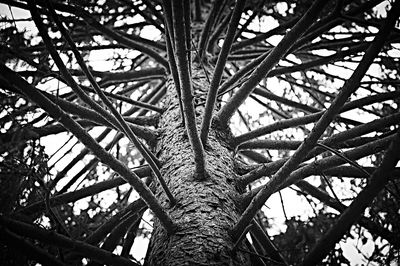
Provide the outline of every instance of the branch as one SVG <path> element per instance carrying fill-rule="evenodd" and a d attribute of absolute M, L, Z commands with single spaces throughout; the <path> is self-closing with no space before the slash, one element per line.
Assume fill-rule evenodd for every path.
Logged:
<path fill-rule="evenodd" d="M 269 257 L 275 261 L 283 265 L 288 265 L 287 263 L 279 252 L 278 250 L 258 222 L 254 219 L 253 219 L 252 223 L 253 225 L 250 230 L 253 234 L 251 235 L 254 236 L 258 240 L 267 253 Z"/>
<path fill-rule="evenodd" d="M 163 109 L 154 105 L 135 100 L 123 95 L 112 93 L 105 91 L 101 92 L 106 96 L 107 96 L 114 99 L 120 100 L 135 106 L 145 109 L 157 112 L 158 113 L 163 113 Z M 97 90 L 91 90 L 93 89 L 83 86 L 80 87 L 84 89 L 84 90 L 92 92 L 94 92 Z"/>
<path fill-rule="evenodd" d="M 217 26 L 213 31 L 212 35 L 210 36 L 209 41 L 207 45 L 207 51 L 212 54 L 213 54 L 215 42 L 217 41 L 222 33 L 226 28 L 231 19 L 232 13 L 232 11 L 230 11 Z"/>
<path fill-rule="evenodd" d="M 185 21 L 182 12 L 183 8 L 183 4 L 181 0 L 173 1 L 172 8 L 174 27 L 175 46 L 176 50 L 175 52 L 181 88 L 183 109 L 185 117 L 185 125 L 189 140 L 194 153 L 195 168 L 195 179 L 202 180 L 206 178 L 205 165 L 204 150 L 197 131 L 196 118 L 193 102 L 192 87 L 189 66 L 186 55 L 187 51 L 187 46 L 185 31 Z M 190 12 L 190 10 L 185 10 L 186 12 Z"/>
<path fill-rule="evenodd" d="M 83 71 L 90 82 L 92 86 L 101 99 L 115 117 L 117 121 L 117 125 L 126 135 L 135 146 L 150 166 L 157 177 L 171 204 L 175 205 L 176 201 L 165 182 L 159 170 L 159 163 L 156 158 L 138 139 L 132 130 L 127 124 L 119 112 L 115 108 L 111 102 L 103 92 L 97 83 L 94 78 L 76 47 L 75 43 L 70 36 L 67 30 L 59 20 L 54 10 L 50 3 L 49 6 L 50 13 L 55 21 L 61 33 L 67 41 L 71 48 L 79 65 Z"/>
<path fill-rule="evenodd" d="M 231 19 L 229 23 L 228 31 L 225 37 L 222 48 L 219 54 L 218 59 L 214 71 L 212 80 L 207 95 L 207 99 L 205 107 L 204 114 L 201 126 L 200 135 L 201 140 L 204 147 L 206 146 L 209 129 L 211 124 L 211 120 L 217 96 L 218 88 L 221 80 L 227 57 L 230 51 L 234 38 L 236 29 L 238 24 L 241 17 L 241 14 L 245 4 L 245 0 L 238 0 L 235 5 L 233 13 Z"/>
<path fill-rule="evenodd" d="M 81 241 L 75 240 L 69 238 L 54 232 L 55 231 L 48 231 L 37 226 L 35 226 L 25 223 L 7 218 L 1 215 L 0 220 L 1 226 L 4 227 L 13 232 L 26 237 L 37 239 L 46 243 L 56 246 L 66 248 L 70 250 L 81 254 L 86 257 L 93 259 L 93 260 L 111 265 L 116 265 L 137 266 L 139 265 L 130 260 L 116 255 L 112 253 L 93 246 L 85 243 Z"/>
<path fill-rule="evenodd" d="M 142 199 L 138 199 L 131 203 L 129 205 L 119 212 L 111 216 L 111 218 L 106 221 L 99 227 L 89 236 L 85 239 L 85 243 L 91 244 L 92 245 L 96 245 L 104 239 L 115 227 L 123 219 L 128 215 L 132 215 L 137 214 L 144 210 L 146 206 L 143 200 Z"/>
<path fill-rule="evenodd" d="M 316 144 L 318 140 L 332 120 L 337 115 L 347 99 L 358 87 L 359 83 L 375 58 L 379 53 L 385 42 L 386 37 L 389 35 L 392 28 L 395 24 L 398 17 L 394 11 L 392 11 L 386 20 L 384 25 L 380 30 L 373 42 L 367 50 L 361 61 L 350 78 L 345 84 L 340 92 L 331 105 L 319 120 L 308 137 L 304 141 L 300 147 L 295 152 L 292 156 L 278 171 L 254 198 L 232 230 L 232 234 L 235 239 L 239 236 L 250 222 L 256 213 L 263 205 L 273 192 L 284 183 L 288 182 L 288 177 L 293 170 L 298 166 Z M 392 8 L 392 10 L 396 10 L 400 13 L 400 8 Z"/>
<path fill-rule="evenodd" d="M 101 80 L 99 83 L 100 86 L 104 87 L 117 81 L 119 83 L 130 81 L 138 81 L 146 79 L 152 79 L 161 78 L 165 77 L 165 69 L 160 67 L 157 67 L 153 68 L 128 71 L 114 72 L 100 72 L 99 74 L 101 73 Z M 96 74 L 93 71 L 92 72 L 92 74 Z"/>
<path fill-rule="evenodd" d="M 341 213 L 345 211 L 347 207 L 343 204 L 331 196 L 326 192 L 318 188 L 303 180 L 299 180 L 296 184 L 302 191 L 315 198 L 326 205 L 340 212 Z M 371 234 L 380 236 L 385 239 L 389 242 L 396 247 L 400 247 L 400 242 L 396 234 L 374 222 L 364 216 L 358 221 L 358 224 L 369 230 Z M 389 178 L 393 177 L 394 171 L 392 171 L 388 176 Z M 362 177 L 365 177 L 364 173 Z"/>
<path fill-rule="evenodd" d="M 272 29 L 267 32 L 258 34 L 255 37 L 248 39 L 235 43 L 232 47 L 232 51 L 235 51 L 247 46 L 252 45 L 259 42 L 267 39 L 272 36 L 280 33 L 291 27 L 292 27 L 298 22 L 299 18 L 295 18 L 278 26 Z"/>
<path fill-rule="evenodd" d="M 251 93 L 257 85 L 279 61 L 289 50 L 293 46 L 297 39 L 301 37 L 305 30 L 315 21 L 323 7 L 328 2 L 320 0 L 313 3 L 313 5 L 293 28 L 268 55 L 254 71 L 250 77 L 241 87 L 229 100 L 221 109 L 217 114 L 216 119 L 221 125 L 226 126 L 234 113 Z"/>
<path fill-rule="evenodd" d="M 174 52 L 174 48 L 172 42 L 174 39 L 173 27 L 172 16 L 172 12 L 171 7 L 169 2 L 164 0 L 163 2 L 163 6 L 165 17 L 165 24 L 167 25 L 165 28 L 165 36 L 167 47 L 167 51 L 169 67 L 175 85 L 175 89 L 178 97 L 179 104 L 181 117 L 183 126 L 185 126 L 185 119 L 182 100 L 181 90 L 181 86 L 180 84 L 178 71 L 175 59 Z"/>
<path fill-rule="evenodd" d="M 97 157 L 94 157 L 77 173 L 56 193 L 64 193 L 75 183 L 76 183 L 79 178 L 87 172 L 93 169 L 98 164 L 99 160 Z M 107 144 L 104 148 L 104 150 L 108 151 L 121 139 L 122 135 L 122 133 L 117 133 L 114 137 L 112 141 Z"/>
<path fill-rule="evenodd" d="M 266 1 L 264 0 L 262 0 L 258 2 L 257 5 L 253 6 L 251 12 L 252 10 L 252 14 L 247 18 L 245 23 L 236 31 L 234 38 L 234 43 L 240 37 L 244 30 L 246 30 L 250 24 L 256 17 L 260 15 L 263 10 L 264 5 Z"/>
<path fill-rule="evenodd" d="M 77 14 L 84 18 L 86 23 L 90 26 L 102 33 L 108 37 L 124 45 L 129 48 L 132 48 L 150 56 L 156 61 L 166 68 L 168 68 L 168 64 L 167 60 L 156 51 L 145 45 L 140 43 L 140 39 L 136 40 L 127 37 L 114 30 L 108 28 L 98 22 L 88 13 L 84 10 L 76 7 Z"/>
<path fill-rule="evenodd" d="M 271 133 L 275 131 L 306 124 L 314 122 L 318 120 L 322 115 L 325 111 L 321 111 L 312 114 L 301 117 L 292 118 L 278 121 L 274 123 L 268 125 L 251 131 L 235 137 L 231 141 L 232 145 L 236 146 L 255 138 Z M 392 99 L 396 99 L 400 97 L 400 93 L 398 90 L 393 92 L 385 93 L 366 97 L 347 103 L 341 108 L 339 114 L 353 109 L 358 108 L 374 103 L 388 100 Z M 372 122 L 385 124 L 391 121 L 387 118 L 389 117 L 396 120 L 396 122 L 399 117 L 398 114 L 396 114 L 376 120 Z M 365 124 L 359 125 L 349 130 L 351 131 L 359 127 L 361 130 L 365 130 L 365 126 L 368 125 L 368 127 L 375 126 L 370 122 Z"/>
<path fill-rule="evenodd" d="M 400 113 L 396 113 L 396 114 L 372 121 L 368 123 L 360 125 L 343 132 L 338 133 L 320 142 L 326 145 L 336 145 L 339 143 L 344 143 L 345 146 L 345 141 L 354 138 L 371 132 L 378 129 L 382 129 L 400 122 Z M 253 171 L 243 176 L 238 179 L 240 184 L 246 185 L 253 181 L 254 181 L 263 176 L 271 174 L 284 164 L 289 158 L 284 158 L 277 161 L 271 163 L 265 164 L 259 167 Z M 311 159 L 321 153 L 321 149 L 313 149 L 305 158 L 305 160 Z"/>
<path fill-rule="evenodd" d="M 105 181 L 100 182 L 90 186 L 74 191 L 55 196 L 49 199 L 49 203 L 50 207 L 55 207 L 59 205 L 68 203 L 76 201 L 93 195 L 112 188 L 125 184 L 126 180 L 120 177 L 118 177 L 113 179 Z M 33 214 L 42 210 L 45 208 L 45 204 L 44 200 L 42 200 L 31 204 L 17 211 L 24 214 L 29 215 Z M 147 166 L 143 166 L 132 171 L 140 178 L 147 177 L 151 175 L 151 169 Z"/>
<path fill-rule="evenodd" d="M 66 165 L 64 167 L 61 171 L 59 171 L 51 182 L 48 186 L 48 189 L 51 190 L 55 187 L 59 180 L 65 176 L 69 170 L 84 158 L 90 151 L 89 149 L 85 147 L 85 148 L 81 150 L 81 152 L 77 155 Z M 111 129 L 105 129 L 94 141 L 99 142 L 103 140 L 111 131 Z"/>
<path fill-rule="evenodd" d="M 0 64 L 0 78 L 6 82 L 8 81 L 18 88 L 21 88 L 21 92 L 37 104 L 72 133 L 87 147 L 105 164 L 118 173 L 133 186 L 149 207 L 159 219 L 168 233 L 173 234 L 176 226 L 171 219 L 171 217 L 167 214 L 149 188 L 141 181 L 139 177 L 122 163 L 107 152 L 81 127 L 71 118 L 56 105 L 40 93 L 33 87 L 24 80 L 19 77 L 11 70 L 3 64 Z"/>
<path fill-rule="evenodd" d="M 216 15 L 219 8 L 223 5 L 223 1 L 221 0 L 216 0 L 213 4 L 213 5 L 210 12 L 201 34 L 198 46 L 199 60 L 201 62 L 204 55 L 206 51 L 208 41 L 212 26 L 213 26 Z"/>
<path fill-rule="evenodd" d="M 251 199 L 255 198 L 258 193 L 264 189 L 271 189 L 273 194 L 277 191 L 287 187 L 308 176 L 312 175 L 319 174 L 324 171 L 329 169 L 346 163 L 341 156 L 334 155 L 313 162 L 309 164 L 304 165 L 295 170 L 288 176 L 286 180 L 272 188 L 271 188 L 269 183 L 255 189 L 247 193 L 242 197 L 244 206 L 247 206 Z M 357 160 L 366 156 L 374 154 L 385 149 L 390 143 L 393 140 L 394 136 L 389 136 L 382 139 L 366 144 L 343 153 L 347 158 L 353 160 Z M 364 175 L 365 178 L 365 172 Z"/>
<path fill-rule="evenodd" d="M 367 207 L 371 204 L 374 199 L 385 186 L 389 180 L 388 176 L 392 170 L 393 170 L 400 158 L 400 154 L 398 150 L 400 146 L 400 132 L 397 133 L 390 146 L 385 153 L 381 164 L 373 174 L 372 174 L 368 184 L 358 195 L 351 204 L 341 215 L 337 221 L 315 245 L 303 260 L 302 265 L 315 265 L 321 261 L 350 228 L 362 215 Z M 400 1 L 396 1 L 391 10 L 400 9 Z"/>

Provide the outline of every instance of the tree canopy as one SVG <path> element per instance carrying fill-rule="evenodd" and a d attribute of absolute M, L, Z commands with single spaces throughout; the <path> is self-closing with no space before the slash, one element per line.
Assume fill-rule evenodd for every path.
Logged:
<path fill-rule="evenodd" d="M 362 0 L 309 1 L 177 0 L 97 0 L 79 1 L 47 0 L 0 0 L 0 207 L 0 265 L 70 265 L 142 265 L 150 236 L 154 245 L 159 234 L 156 223 L 170 236 L 179 235 L 181 226 L 173 212 L 183 207 L 176 185 L 167 175 L 170 157 L 193 171 L 193 186 L 215 182 L 217 176 L 224 175 L 219 165 L 226 165 L 232 175 L 222 182 L 236 191 L 231 203 L 217 202 L 215 208 L 238 210 L 239 214 L 226 232 L 233 244 L 228 254 L 239 261 L 233 254 L 246 254 L 253 265 L 354 265 L 358 263 L 389 265 L 400 260 L 400 168 L 400 112 L 400 30 L 399 25 L 400 1 Z M 168 145 L 178 134 L 189 147 L 188 160 Z M 228 191 L 212 186 L 216 194 Z M 197 194 L 186 191 L 195 202 Z"/>

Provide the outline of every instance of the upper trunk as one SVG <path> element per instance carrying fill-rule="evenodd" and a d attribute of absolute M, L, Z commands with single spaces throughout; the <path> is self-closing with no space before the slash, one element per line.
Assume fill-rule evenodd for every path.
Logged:
<path fill-rule="evenodd" d="M 173 84 L 170 80 L 165 101 L 165 111 L 160 120 L 159 127 L 161 131 L 157 146 L 157 153 L 162 165 L 161 172 L 173 195 L 177 199 L 177 204 L 171 208 L 166 196 L 159 184 L 155 185 L 155 194 L 179 227 L 175 235 L 168 235 L 156 218 L 153 231 L 146 259 L 145 265 L 249 265 L 249 257 L 241 252 L 233 251 L 234 243 L 230 236 L 229 231 L 238 219 L 240 213 L 233 200 L 239 194 L 235 188 L 235 175 L 233 161 L 233 157 L 226 140 L 230 135 L 230 131 L 211 129 L 206 150 L 206 170 L 209 177 L 203 181 L 195 181 L 194 176 L 195 170 L 192 150 L 182 122 L 178 101 Z M 192 72 L 195 100 L 204 99 L 204 91 L 208 86 L 202 70 L 196 69 Z M 201 121 L 202 110 L 204 105 L 200 105 L 196 110 L 199 125 Z"/>

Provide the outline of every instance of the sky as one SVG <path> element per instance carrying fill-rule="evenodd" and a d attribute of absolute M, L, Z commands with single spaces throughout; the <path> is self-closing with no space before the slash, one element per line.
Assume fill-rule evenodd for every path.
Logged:
<path fill-rule="evenodd" d="M 275 193 L 266 203 L 263 209 L 268 215 L 269 218 L 274 219 L 276 226 L 271 229 L 268 233 L 273 235 L 285 230 L 284 217 L 280 198 L 278 193 Z M 314 213 L 305 200 L 301 198 L 304 208 L 299 208 L 300 204 L 297 204 L 298 198 L 295 191 L 288 188 L 282 191 L 282 197 L 290 204 L 285 204 L 285 210 L 288 217 L 306 217 Z M 91 52 L 89 59 L 94 70 L 105 71 L 109 71 L 112 67 L 112 63 L 106 60 L 112 56 L 112 52 L 102 50 Z M 341 241 L 340 244 L 343 249 L 345 256 L 351 261 L 352 265 L 361 265 L 364 260 L 355 247 L 357 244 L 355 240 L 348 239 L 345 241 Z M 59 144 L 67 140 L 69 136 L 60 134 L 56 136 L 49 136 L 41 143 L 45 145 L 48 154 L 53 154 L 58 148 Z M 7 5 L 0 3 L 0 16 L 4 16 L 18 18 L 30 18 L 30 12 L 16 8 L 12 8 L 12 13 Z M 134 257 L 138 260 L 143 260 L 147 247 L 148 239 L 136 239 L 132 249 Z M 254 21 L 252 24 L 255 30 L 267 31 L 277 25 L 273 19 L 269 18 L 264 20 Z M 247 101 L 240 109 L 246 110 L 253 117 L 259 116 L 260 107 L 255 102 Z M 69 161 L 83 146 L 79 143 L 72 151 L 69 156 L 65 156 L 57 165 L 58 170 Z M 158 32 L 151 27 L 149 27 L 142 32 L 142 37 L 154 40 L 159 39 Z M 16 23 L 19 29 L 26 28 L 31 31 L 37 32 L 32 22 L 21 21 Z M 115 197 L 114 193 L 108 191 L 100 194 L 106 204 L 112 202 Z M 275 78 L 271 78 L 267 80 L 268 84 L 268 88 L 279 88 L 283 84 Z M 245 131 L 240 124 L 238 117 L 233 117 L 236 122 L 234 129 L 234 133 L 239 134 Z M 372 252 L 374 243 L 370 240 L 366 245 L 362 246 L 363 252 L 367 254 Z M 149 223 L 150 219 L 147 211 L 140 227 L 151 229 Z M 82 163 L 73 168 L 67 175 L 72 176 L 77 173 L 88 159 L 85 159 Z M 86 201 L 83 199 L 76 204 L 76 212 L 85 208 Z M 384 17 L 386 14 L 385 8 L 388 1 L 384 1 L 378 8 L 379 11 Z M 280 39 L 279 37 L 273 37 L 268 40 L 271 44 L 276 45 Z M 59 152 L 59 156 L 69 149 L 73 145 L 73 141 Z M 308 181 L 318 186 L 319 179 L 310 177 Z M 128 22 L 136 22 L 142 19 L 137 17 Z M 365 116 L 361 118 L 369 121 L 374 118 Z M 56 156 L 48 163 L 51 164 L 59 158 Z M 372 67 L 370 70 L 374 75 L 377 70 Z M 133 51 L 130 55 L 132 58 L 138 54 Z M 96 129 L 94 135 L 98 134 L 102 129 Z M 346 115 L 350 117 L 354 116 L 354 113 L 347 113 Z M 50 87 L 54 86 L 53 82 L 46 85 Z M 266 117 L 264 122 L 262 123 L 268 123 L 268 118 Z M 282 6 L 281 9 L 285 10 L 288 6 Z M 105 142 L 109 141 L 112 135 L 105 140 Z M 280 94 L 279 89 L 274 92 Z M 134 195 L 131 200 L 138 196 Z M 342 74 L 347 76 L 347 73 Z"/>

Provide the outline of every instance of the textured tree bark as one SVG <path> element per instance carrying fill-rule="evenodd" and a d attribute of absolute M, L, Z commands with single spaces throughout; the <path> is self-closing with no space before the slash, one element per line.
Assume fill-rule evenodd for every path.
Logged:
<path fill-rule="evenodd" d="M 230 236 L 229 231 L 238 219 L 240 213 L 235 203 L 235 197 L 239 194 L 235 187 L 235 176 L 233 158 L 233 154 L 228 145 L 229 131 L 211 129 L 206 150 L 206 170 L 209 176 L 205 181 L 194 181 L 194 175 L 195 171 L 193 154 L 187 135 L 183 126 L 178 101 L 172 80 L 168 84 L 167 95 L 164 102 L 166 110 L 160 119 L 159 126 L 161 130 L 157 145 L 157 154 L 162 164 L 161 172 L 178 204 L 171 208 L 160 186 L 156 184 L 154 189 L 157 197 L 178 225 L 178 231 L 173 235 L 168 235 L 157 220 L 154 221 L 154 228 L 145 261 L 145 265 L 250 265 L 249 256 L 239 251 L 233 251 L 234 243 Z M 192 74 L 195 100 L 205 99 L 205 88 L 208 88 L 208 84 L 201 69 L 195 67 Z M 200 105 L 196 110 L 199 126 L 204 105 Z"/>

